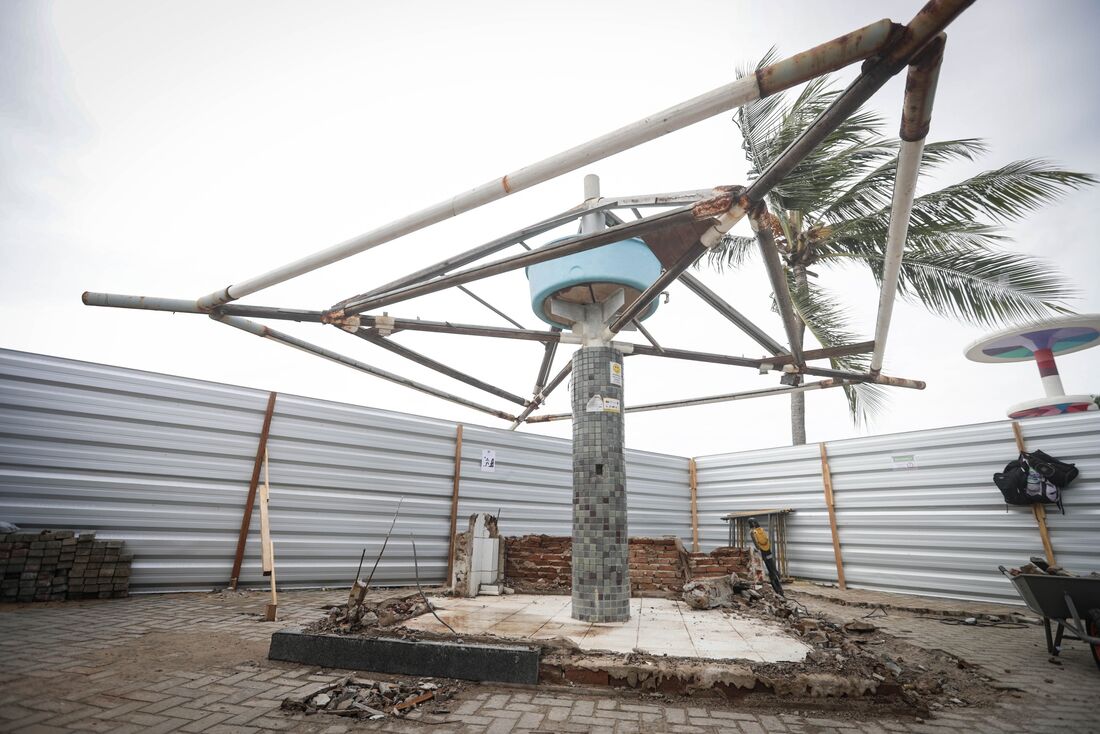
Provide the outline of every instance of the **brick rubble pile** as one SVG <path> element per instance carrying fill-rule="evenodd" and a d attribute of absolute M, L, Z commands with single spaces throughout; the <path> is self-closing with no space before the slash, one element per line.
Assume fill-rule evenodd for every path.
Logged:
<path fill-rule="evenodd" d="M 747 554 L 743 549 L 720 548 L 711 553 L 688 553 L 677 537 L 652 538 L 635 537 L 629 540 L 629 569 L 632 595 L 677 594 L 685 582 L 693 578 L 746 572 Z M 570 590 L 571 584 L 571 538 L 562 536 L 528 535 L 505 538 L 505 577 L 509 586 L 522 593 L 528 592 L 541 593 Z"/>

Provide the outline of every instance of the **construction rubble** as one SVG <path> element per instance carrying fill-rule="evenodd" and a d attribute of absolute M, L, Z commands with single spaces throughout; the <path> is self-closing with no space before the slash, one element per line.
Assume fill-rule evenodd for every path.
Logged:
<path fill-rule="evenodd" d="M 308 714 L 318 713 L 373 720 L 395 717 L 404 718 L 429 702 L 437 704 L 450 699 L 458 689 L 456 684 L 441 685 L 430 679 L 421 679 L 413 682 L 401 681 L 385 682 L 348 676 L 335 683 L 322 686 L 303 695 L 285 698 L 280 708 L 291 711 L 302 711 Z"/>
<path fill-rule="evenodd" d="M 1073 573 L 1058 565 L 1050 565 L 1043 559 L 1033 555 L 1029 560 L 1030 562 L 1019 567 L 1008 569 L 1008 573 L 1012 576 L 1024 574 L 1050 575 L 1068 577 L 1078 577 L 1078 574 Z M 1100 572 L 1092 571 L 1086 577 L 1093 578 L 1100 577 Z"/>
<path fill-rule="evenodd" d="M 399 622 L 428 613 L 430 609 L 428 603 L 420 593 L 404 596 L 394 597 L 375 602 L 349 600 L 349 603 L 330 607 L 325 617 L 308 628 L 313 632 L 345 634 L 392 626 Z"/>

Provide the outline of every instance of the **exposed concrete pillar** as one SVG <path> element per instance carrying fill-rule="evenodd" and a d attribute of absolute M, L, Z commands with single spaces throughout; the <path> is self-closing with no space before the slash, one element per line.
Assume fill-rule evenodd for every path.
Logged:
<path fill-rule="evenodd" d="M 572 603 L 572 618 L 590 622 L 616 622 L 629 620 L 630 586 L 628 560 L 627 502 L 624 455 L 622 353 L 608 346 L 587 346 L 577 350 L 572 359 L 573 468 Z"/>

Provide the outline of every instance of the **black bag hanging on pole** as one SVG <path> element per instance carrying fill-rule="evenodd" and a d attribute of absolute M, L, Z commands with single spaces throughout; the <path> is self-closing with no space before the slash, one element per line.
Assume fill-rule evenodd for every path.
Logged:
<path fill-rule="evenodd" d="M 1029 467 L 1022 453 L 1018 459 L 1008 462 L 1002 472 L 994 474 L 993 478 L 994 482 L 1004 497 L 1005 503 L 1011 505 L 1030 505 L 1032 501 L 1027 493 Z"/>
<path fill-rule="evenodd" d="M 1027 454 L 1021 453 L 1017 459 L 1006 464 L 1004 471 L 993 475 L 994 482 L 1003 495 L 1005 503 L 1009 505 L 1025 506 L 1035 504 L 1055 504 L 1064 515 L 1060 488 L 1027 462 Z"/>
<path fill-rule="evenodd" d="M 1063 488 L 1078 476 L 1078 470 L 1074 464 L 1060 461 L 1040 450 L 1036 450 L 1031 452 L 1023 454 L 1031 468 L 1036 471 L 1056 487 Z"/>

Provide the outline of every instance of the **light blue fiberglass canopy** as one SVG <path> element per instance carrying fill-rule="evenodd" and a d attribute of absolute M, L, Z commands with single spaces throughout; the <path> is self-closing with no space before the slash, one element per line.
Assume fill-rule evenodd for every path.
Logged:
<path fill-rule="evenodd" d="M 619 289 L 625 289 L 626 303 L 630 303 L 656 280 L 661 272 L 661 263 L 642 239 L 632 238 L 553 260 L 529 266 L 526 270 L 531 292 L 532 309 L 540 319 L 551 325 L 569 328 L 573 323 L 551 313 L 550 301 L 553 297 L 574 304 L 587 304 L 603 302 Z M 637 318 L 641 320 L 650 317 L 657 308 L 659 299 L 655 299 Z"/>

